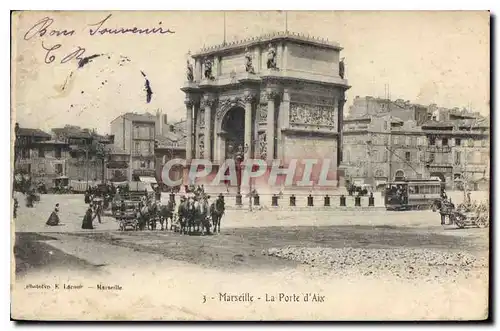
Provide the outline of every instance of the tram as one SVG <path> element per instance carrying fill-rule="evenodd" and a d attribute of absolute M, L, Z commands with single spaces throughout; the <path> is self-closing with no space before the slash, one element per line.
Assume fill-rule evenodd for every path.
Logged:
<path fill-rule="evenodd" d="M 385 202 L 386 210 L 400 210 L 423 209 L 430 209 L 436 200 L 440 199 L 443 187 L 443 183 L 438 179 L 405 179 L 387 183 L 385 190 Z"/>

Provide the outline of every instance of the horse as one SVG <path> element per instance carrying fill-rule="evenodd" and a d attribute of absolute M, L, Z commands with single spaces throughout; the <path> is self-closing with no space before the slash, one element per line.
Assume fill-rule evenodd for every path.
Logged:
<path fill-rule="evenodd" d="M 449 201 L 445 199 L 437 199 L 433 201 L 432 206 L 431 204 L 433 212 L 439 211 L 441 218 L 441 225 L 445 225 L 446 221 L 446 217 L 447 215 L 452 224 L 454 219 L 453 212 L 455 208 L 454 204 Z"/>
<path fill-rule="evenodd" d="M 168 205 L 163 205 L 158 208 L 158 215 L 161 226 L 161 230 L 167 229 L 168 227 L 168 222 L 169 218 L 171 221 L 170 230 L 174 229 L 173 228 L 174 218 L 175 202 L 170 200 L 167 204 Z"/>
<path fill-rule="evenodd" d="M 220 233 L 220 226 L 222 217 L 225 211 L 224 201 L 219 197 L 211 204 L 210 209 L 210 215 L 212 220 L 213 226 L 213 232 L 216 233 Z"/>
<path fill-rule="evenodd" d="M 177 213 L 180 226 L 179 230 L 181 234 L 186 233 L 186 231 L 191 212 L 190 213 L 189 206 L 190 205 L 189 200 L 182 200 L 179 205 Z"/>
<path fill-rule="evenodd" d="M 209 211 L 209 205 L 207 199 L 201 199 L 193 203 L 194 211 L 193 215 L 190 219 L 191 223 L 189 226 L 190 228 L 192 227 L 194 231 L 201 232 L 205 231 L 205 233 L 210 234 L 210 223 L 208 219 Z"/>
<path fill-rule="evenodd" d="M 152 230 L 156 229 L 156 217 L 157 205 L 155 204 L 146 204 L 142 207 L 140 203 L 137 214 L 137 217 L 139 225 L 139 229 L 142 230 L 147 226 Z"/>

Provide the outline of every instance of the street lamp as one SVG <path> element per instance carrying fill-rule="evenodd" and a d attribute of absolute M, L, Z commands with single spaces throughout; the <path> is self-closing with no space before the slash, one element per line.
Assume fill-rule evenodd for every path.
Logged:
<path fill-rule="evenodd" d="M 247 151 L 248 149 L 248 145 L 247 147 L 246 145 L 244 149 L 240 144 L 234 156 L 236 170 L 237 180 L 237 188 L 236 203 L 237 207 L 242 205 L 241 186 L 241 174 L 242 168 L 241 170 L 243 159 L 244 161 L 244 155 Z"/>

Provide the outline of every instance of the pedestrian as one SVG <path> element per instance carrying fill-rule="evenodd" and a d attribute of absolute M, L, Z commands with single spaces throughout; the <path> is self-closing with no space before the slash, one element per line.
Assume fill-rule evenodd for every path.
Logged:
<path fill-rule="evenodd" d="M 92 208 L 89 204 L 89 206 L 83 219 L 82 224 L 82 229 L 94 229 L 92 222 Z"/>
<path fill-rule="evenodd" d="M 46 223 L 46 225 L 52 226 L 56 226 L 59 225 L 60 221 L 59 216 L 59 204 L 58 202 L 55 206 L 54 210 L 49 217 Z"/>
<path fill-rule="evenodd" d="M 17 210 L 19 206 L 19 204 L 17 198 L 14 198 L 13 214 L 14 219 L 17 218 Z"/>
<path fill-rule="evenodd" d="M 94 211 L 95 213 L 93 219 L 92 217 L 92 222 L 97 216 L 99 224 L 100 223 L 102 223 L 101 221 L 101 217 L 102 207 L 101 202 L 96 202 L 94 205 Z"/>
<path fill-rule="evenodd" d="M 34 195 L 31 189 L 27 191 L 26 200 L 26 207 L 31 208 L 33 208 L 34 204 L 33 205 L 34 199 Z"/>

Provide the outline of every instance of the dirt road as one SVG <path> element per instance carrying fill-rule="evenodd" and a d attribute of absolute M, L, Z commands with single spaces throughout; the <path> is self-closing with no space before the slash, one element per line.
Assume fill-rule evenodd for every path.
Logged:
<path fill-rule="evenodd" d="M 262 252 L 289 247 L 304 249 L 337 249 L 342 248 L 365 249 L 371 252 L 379 250 L 420 252 L 423 247 L 437 254 L 467 254 L 484 260 L 488 251 L 488 229 L 453 230 L 440 228 L 343 225 L 320 227 L 272 227 L 223 229 L 222 234 L 211 236 L 182 236 L 169 232 L 123 232 L 51 233 L 39 238 L 36 234 L 18 233 L 16 256 L 23 266 L 19 268 L 14 298 L 25 303 L 18 313 L 25 317 L 35 316 L 47 318 L 130 319 L 291 319 L 440 319 L 455 318 L 476 319 L 485 317 L 487 305 L 487 267 L 475 268 L 455 268 L 453 273 L 439 273 L 439 279 L 420 278 L 406 279 L 389 274 L 366 276 L 366 263 L 358 265 L 348 274 L 318 264 L 271 256 Z M 80 284 L 86 288 L 80 290 L 61 292 L 55 289 L 43 291 L 24 288 L 26 284 L 65 283 Z M 120 285 L 123 290 L 101 291 L 96 289 L 97 284 Z M 244 295 L 239 298 L 253 298 L 253 302 L 227 302 L 225 298 L 232 295 Z M 303 302 L 307 293 L 325 297 L 323 302 Z M 293 301 L 294 293 L 302 302 L 283 302 L 288 298 Z"/>

